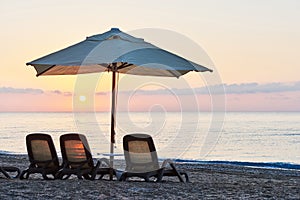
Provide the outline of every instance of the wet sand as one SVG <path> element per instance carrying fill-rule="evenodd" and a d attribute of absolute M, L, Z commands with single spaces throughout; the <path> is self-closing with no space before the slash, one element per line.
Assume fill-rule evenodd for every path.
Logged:
<path fill-rule="evenodd" d="M 268 169 L 246 167 L 233 165 L 217 164 L 178 164 L 177 167 L 184 169 L 189 173 L 190 179 L 190 183 L 180 183 L 176 178 L 170 177 L 166 177 L 162 183 L 135 181 L 120 182 L 118 181 L 96 180 L 92 181 L 86 180 L 78 180 L 75 176 L 67 180 L 43 180 L 39 175 L 31 177 L 27 180 L 14 179 L 8 180 L 0 173 L 0 199 L 300 199 L 300 170 L 294 170 Z M 29 165 L 28 156 L 16 155 L 0 155 L 1 165 L 15 166 L 23 170 Z M 118 161 L 116 164 L 122 167 L 124 162 Z"/>

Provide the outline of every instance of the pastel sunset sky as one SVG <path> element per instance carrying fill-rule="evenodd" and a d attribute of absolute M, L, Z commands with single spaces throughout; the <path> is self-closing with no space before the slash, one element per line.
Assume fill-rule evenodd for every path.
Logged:
<path fill-rule="evenodd" d="M 300 52 L 300 0 L 191 0 L 187 1 L 177 0 L 128 1 L 70 0 L 25 0 L 0 0 L 0 40 L 1 44 L 0 51 L 1 58 L 0 75 L 0 112 L 35 112 L 46 111 L 55 112 L 74 111 L 74 104 L 79 111 L 82 103 L 88 104 L 84 108 L 100 111 L 110 111 L 110 74 L 104 74 L 96 87 L 92 96 L 77 94 L 76 84 L 78 80 L 78 76 L 46 76 L 36 77 L 36 73 L 33 67 L 26 66 L 25 63 L 84 40 L 88 36 L 103 33 L 114 27 L 118 27 L 125 32 L 132 32 L 146 28 L 171 31 L 184 36 L 203 49 L 212 61 L 214 69 L 213 73 L 205 73 L 204 78 L 200 75 L 188 74 L 178 81 L 160 80 L 156 87 L 144 85 L 136 87 L 134 83 L 139 81 L 143 78 L 134 76 L 120 76 L 119 101 L 118 110 L 146 111 L 160 106 L 167 110 L 174 111 L 182 110 L 193 111 L 195 105 L 201 110 L 210 110 L 211 104 L 211 95 L 221 95 L 217 93 L 210 94 L 206 89 L 206 78 L 217 80 L 212 88 L 225 88 L 227 111 L 300 111 Z M 166 45 L 159 41 L 153 41 L 145 35 L 137 35 L 158 46 L 202 64 L 201 58 L 197 58 L 197 51 L 192 51 L 192 47 L 180 40 L 170 40 L 171 45 Z M 158 77 L 147 77 L 147 81 L 157 83 Z M 196 105 L 191 103 L 191 99 L 197 101 Z M 133 96 L 132 89 L 137 91 Z M 179 84 L 188 82 L 185 86 Z"/>

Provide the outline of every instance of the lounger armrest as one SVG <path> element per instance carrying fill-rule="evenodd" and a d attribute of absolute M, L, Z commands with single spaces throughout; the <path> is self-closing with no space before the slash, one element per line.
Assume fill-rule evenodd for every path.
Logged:
<path fill-rule="evenodd" d="M 92 175 L 91 178 L 93 181 L 96 177 L 97 173 L 99 169 L 102 169 L 100 168 L 104 166 L 102 164 L 106 165 L 105 166 L 105 167 L 109 167 L 109 160 L 105 158 L 102 158 L 98 160 L 94 168 L 93 169 L 92 173 L 90 174 Z M 102 176 L 101 177 L 102 179 Z"/>
<path fill-rule="evenodd" d="M 19 168 L 15 167 L 1 166 L 0 168 L 0 172 L 1 172 L 9 179 L 14 178 L 18 178 L 20 174 L 21 173 Z M 18 174 L 16 175 L 13 177 L 12 177 L 7 173 L 10 172 L 15 172 Z"/>
<path fill-rule="evenodd" d="M 99 167 L 100 166 L 103 164 L 107 167 L 109 167 L 110 166 L 109 161 L 107 158 L 102 158 L 100 159 L 99 159 L 97 163 L 99 162 L 100 163 Z"/>
<path fill-rule="evenodd" d="M 184 182 L 184 181 L 181 175 L 184 175 L 186 179 L 186 182 L 189 182 L 188 174 L 185 172 L 178 171 L 176 167 L 175 168 L 175 163 L 171 160 L 169 159 L 167 159 L 163 161 L 162 166 L 161 168 L 164 169 L 166 168 L 167 164 L 169 164 L 173 171 L 177 176 L 179 178 L 180 182 Z"/>
<path fill-rule="evenodd" d="M 103 163 L 107 166 L 104 167 L 109 167 L 109 163 L 108 159 L 104 158 L 102 158 L 98 160 L 94 168 L 94 172 L 96 170 L 97 172 L 97 169 L 101 168 Z"/>
<path fill-rule="evenodd" d="M 161 168 L 165 168 L 167 165 L 168 163 L 170 166 L 175 164 L 174 163 L 171 159 L 167 159 L 163 161 Z"/>
<path fill-rule="evenodd" d="M 102 159 L 97 160 L 97 162 L 95 166 L 95 168 L 99 168 L 103 166 L 104 164 L 105 167 L 109 167 L 109 160 L 105 158 L 100 158 Z"/>
<path fill-rule="evenodd" d="M 97 174 L 98 169 L 100 168 L 100 164 L 101 164 L 98 160 L 97 162 L 91 173 L 91 180 L 94 180 Z"/>

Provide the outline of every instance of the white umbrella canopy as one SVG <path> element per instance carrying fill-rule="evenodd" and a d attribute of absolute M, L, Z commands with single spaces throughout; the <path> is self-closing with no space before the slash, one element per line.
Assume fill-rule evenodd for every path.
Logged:
<path fill-rule="evenodd" d="M 96 73 L 108 71 L 112 71 L 112 92 L 111 125 L 111 144 L 110 151 L 113 155 L 113 145 L 115 142 L 115 125 L 116 95 L 116 73 L 133 74 L 135 75 L 150 76 L 179 77 L 191 71 L 199 72 L 203 72 L 207 71 L 212 72 L 212 70 L 201 65 L 195 63 L 172 53 L 157 47 L 143 40 L 143 39 L 134 37 L 121 31 L 117 28 L 112 28 L 110 31 L 100 34 L 88 37 L 83 41 L 71 46 L 35 60 L 27 63 L 26 64 L 34 67 L 37 72 L 37 76 L 50 75 L 70 75 L 92 73 Z M 111 157 L 111 167 L 113 161 L 113 157 Z"/>
<path fill-rule="evenodd" d="M 44 75 L 66 75 L 112 71 L 111 64 L 116 62 L 116 71 L 119 73 L 123 73 L 139 75 L 180 77 L 190 71 L 202 72 L 205 71 L 212 71 L 212 70 L 169 52 L 159 48 L 139 38 L 136 38 L 123 32 L 116 28 L 112 28 L 111 30 L 102 34 L 87 37 L 86 40 L 56 52 L 30 62 L 25 64 L 34 66 L 37 72 L 37 76 Z"/>

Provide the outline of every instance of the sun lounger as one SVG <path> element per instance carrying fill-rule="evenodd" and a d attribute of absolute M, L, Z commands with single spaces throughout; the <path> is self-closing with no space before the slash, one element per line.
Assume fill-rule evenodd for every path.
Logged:
<path fill-rule="evenodd" d="M 78 179 L 84 179 L 94 180 L 96 177 L 96 175 L 100 175 L 99 179 L 102 179 L 103 176 L 109 173 L 110 170 L 108 160 L 103 158 L 98 161 L 96 165 L 94 164 L 91 152 L 86 138 L 83 134 L 71 133 L 69 134 L 65 134 L 60 137 L 60 143 L 62 155 L 63 162 L 62 169 L 58 173 L 56 178 L 65 179 L 72 175 L 77 175 Z M 106 167 L 101 167 L 102 164 L 106 165 Z"/>
<path fill-rule="evenodd" d="M 14 178 L 18 178 L 20 174 L 20 169 L 16 167 L 6 166 L 0 166 L 0 173 L 2 173 L 5 177 L 9 179 Z M 13 174 L 15 175 L 12 175 Z"/>
<path fill-rule="evenodd" d="M 160 168 L 157 154 L 153 140 L 151 136 L 146 134 L 130 134 L 123 137 L 123 144 L 124 154 L 126 162 L 126 170 L 121 176 L 119 180 L 124 181 L 130 177 L 137 177 L 145 179 L 145 181 L 149 181 L 151 177 L 156 178 L 156 181 L 159 182 L 162 180 L 163 176 L 177 176 L 180 182 L 184 182 L 183 175 L 187 183 L 189 181 L 187 173 L 182 171 L 177 170 L 174 163 L 170 160 L 165 160 Z M 168 165 L 171 167 L 167 168 L 167 166 Z"/>
<path fill-rule="evenodd" d="M 30 164 L 28 168 L 21 173 L 20 178 L 21 179 L 28 179 L 30 174 L 34 174 L 37 173 L 42 174 L 43 179 L 52 179 L 48 177 L 48 175 L 52 175 L 54 179 L 56 174 L 60 168 L 56 150 L 52 139 L 50 135 L 42 133 L 34 133 L 26 136 L 26 143 Z"/>

